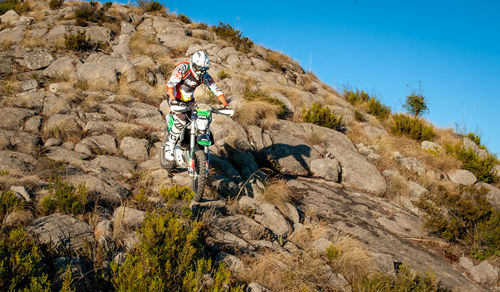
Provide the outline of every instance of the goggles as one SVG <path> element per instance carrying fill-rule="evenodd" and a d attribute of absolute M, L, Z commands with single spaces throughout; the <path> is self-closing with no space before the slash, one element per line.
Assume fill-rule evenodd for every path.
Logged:
<path fill-rule="evenodd" d="M 208 66 L 199 66 L 195 64 L 192 64 L 193 69 L 195 72 L 199 72 L 203 73 L 207 71 L 209 69 Z"/>

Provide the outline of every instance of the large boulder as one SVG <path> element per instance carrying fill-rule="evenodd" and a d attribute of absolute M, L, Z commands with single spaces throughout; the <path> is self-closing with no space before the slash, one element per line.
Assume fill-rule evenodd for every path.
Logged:
<path fill-rule="evenodd" d="M 27 132 L 19 131 L 12 131 L 4 130 L 0 129 L 0 149 L 14 150 L 29 154 L 33 152 L 36 148 L 42 144 L 40 137 Z"/>
<path fill-rule="evenodd" d="M 95 54 L 90 56 L 84 64 L 77 66 L 77 76 L 79 80 L 93 86 L 105 88 L 109 88 L 117 85 L 119 81 L 132 82 L 137 80 L 137 79 L 134 67 L 130 62 L 124 59 L 99 54 Z"/>
<path fill-rule="evenodd" d="M 121 206 L 116 209 L 113 215 L 112 219 L 115 230 L 119 230 L 121 228 L 131 229 L 133 230 L 137 229 L 141 225 L 145 218 L 145 212 L 132 208 Z"/>
<path fill-rule="evenodd" d="M 331 181 L 338 182 L 341 174 L 341 168 L 338 161 L 334 159 L 316 159 L 311 162 L 311 172 L 316 176 L 324 178 Z"/>
<path fill-rule="evenodd" d="M 55 114 L 49 118 L 45 124 L 44 128 L 44 132 L 55 135 L 60 135 L 62 134 L 72 136 L 79 136 L 81 132 L 82 128 L 80 124 L 80 120 L 76 117 L 72 115 L 60 114 Z"/>
<path fill-rule="evenodd" d="M 424 141 L 420 144 L 423 149 L 432 153 L 441 154 L 445 152 L 443 148 L 439 145 L 436 143 L 429 141 Z"/>
<path fill-rule="evenodd" d="M 129 161 L 121 157 L 115 156 L 102 155 L 98 155 L 92 162 L 97 165 L 106 170 L 111 171 L 123 176 L 130 176 L 132 170 L 136 168 L 137 162 Z"/>
<path fill-rule="evenodd" d="M 29 225 L 27 230 L 37 238 L 40 243 L 47 245 L 52 249 L 58 250 L 63 253 L 77 251 L 83 251 L 87 246 L 92 246 L 94 239 L 92 228 L 86 223 L 70 216 L 63 214 L 56 213 L 51 215 L 40 218 L 34 221 Z"/>
<path fill-rule="evenodd" d="M 34 112 L 30 110 L 22 108 L 16 108 L 4 107 L 0 109 L 0 128 L 12 130 L 17 130 L 21 128 L 25 120 L 34 115 Z"/>
<path fill-rule="evenodd" d="M 4 24 L 13 24 L 13 23 L 18 21 L 20 17 L 14 10 L 9 10 L 0 16 L 1 23 Z"/>
<path fill-rule="evenodd" d="M 35 50 L 27 52 L 24 55 L 24 60 L 26 64 L 27 67 L 32 70 L 36 70 L 41 69 L 47 67 L 53 62 L 54 58 L 47 52 L 43 50 Z"/>
<path fill-rule="evenodd" d="M 36 159 L 30 155 L 12 151 L 0 151 L 0 171 L 9 173 L 20 174 L 28 174 L 32 172 L 35 168 L 36 163 Z"/>
<path fill-rule="evenodd" d="M 482 187 L 486 188 L 487 192 L 486 196 L 488 200 L 496 209 L 500 211 L 500 189 L 489 184 L 482 182 L 478 182 L 477 185 L 478 187 Z"/>
<path fill-rule="evenodd" d="M 448 175 L 451 181 L 457 184 L 466 185 L 471 185 L 477 182 L 477 179 L 473 173 L 467 170 L 459 169 L 457 170 L 453 170 L 448 173 Z"/>
<path fill-rule="evenodd" d="M 59 78 L 72 81 L 76 80 L 77 78 L 76 70 L 77 66 L 81 65 L 82 63 L 77 57 L 71 56 L 65 56 L 58 58 L 44 70 L 44 74 L 50 77 L 55 78 Z"/>
<path fill-rule="evenodd" d="M 481 149 L 475 142 L 470 139 L 466 137 L 464 137 L 463 140 L 463 145 L 466 150 L 471 150 L 473 153 L 482 158 L 484 158 L 488 156 L 488 153 L 485 149 Z"/>
<path fill-rule="evenodd" d="M 293 230 L 291 226 L 280 211 L 276 207 L 269 203 L 263 203 L 259 206 L 262 213 L 263 214 L 255 215 L 254 219 L 261 224 L 269 229 L 275 234 L 284 238 L 286 238 Z"/>
<path fill-rule="evenodd" d="M 84 185 L 89 193 L 89 199 L 95 201 L 109 205 L 115 206 L 121 204 L 121 202 L 131 194 L 128 186 L 108 178 L 106 180 L 87 174 L 82 174 L 80 175 L 73 175 L 68 177 L 68 181 L 69 181 L 74 185 Z"/>
<path fill-rule="evenodd" d="M 474 280 L 475 281 L 485 285 L 489 285 L 493 284 L 497 281 L 498 277 L 498 273 L 497 271 L 492 265 L 485 261 L 484 261 L 479 264 L 473 267 L 469 270 L 471 275 Z"/>
<path fill-rule="evenodd" d="M 49 94 L 45 99 L 42 114 L 48 117 L 49 117 L 55 114 L 67 114 L 71 111 L 71 107 L 69 103 L 66 99 L 59 97 L 53 94 Z"/>
<path fill-rule="evenodd" d="M 121 142 L 119 148 L 122 154 L 127 158 L 131 160 L 142 161 L 147 160 L 149 156 L 148 155 L 148 141 L 144 139 L 140 139 L 131 137 L 124 137 Z"/>
<path fill-rule="evenodd" d="M 12 106 L 26 109 L 30 109 L 36 112 L 40 112 L 43 108 L 44 101 L 45 95 L 43 91 L 29 91 L 18 94 L 14 96 L 10 96 L 5 99 L 3 103 L 4 106 Z"/>
<path fill-rule="evenodd" d="M 101 155 L 110 154 L 114 154 L 118 151 L 116 142 L 115 138 L 107 134 L 99 135 L 91 136 L 87 137 L 81 141 L 75 146 L 75 150 L 89 155 L 94 154 Z"/>

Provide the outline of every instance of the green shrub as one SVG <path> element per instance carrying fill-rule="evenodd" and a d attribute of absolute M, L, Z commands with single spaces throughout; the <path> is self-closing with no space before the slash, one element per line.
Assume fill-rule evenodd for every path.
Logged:
<path fill-rule="evenodd" d="M 182 200 L 191 201 L 194 196 L 194 193 L 189 187 L 176 185 L 172 187 L 167 189 L 163 187 L 160 191 L 160 195 L 167 201 L 174 200 Z"/>
<path fill-rule="evenodd" d="M 124 263 L 120 266 L 112 264 L 112 283 L 118 291 L 228 291 L 242 291 L 241 287 L 230 288 L 230 273 L 222 266 L 214 267 L 211 260 L 203 257 L 200 235 L 201 223 L 197 222 L 185 222 L 168 211 L 164 214 L 156 213 L 148 213 L 140 229 L 138 246 L 132 253 L 128 254 Z M 213 282 L 209 283 L 203 280 L 206 274 L 212 274 Z"/>
<path fill-rule="evenodd" d="M 156 12 L 156 11 L 160 12 L 164 11 L 164 7 L 160 2 L 156 1 L 144 0 L 140 0 L 138 3 L 140 8 L 144 10 L 146 12 Z"/>
<path fill-rule="evenodd" d="M 488 183 L 493 183 L 497 181 L 498 177 L 493 173 L 493 169 L 497 163 L 497 160 L 495 156 L 491 155 L 482 158 L 474 153 L 473 149 L 466 149 L 460 144 L 454 146 L 446 145 L 446 151 L 455 155 L 459 160 L 463 162 L 463 168 L 472 172 L 476 176 L 478 180 Z"/>
<path fill-rule="evenodd" d="M 50 0 L 49 3 L 49 5 L 50 9 L 55 10 L 60 9 L 62 6 L 64 2 L 64 0 Z"/>
<path fill-rule="evenodd" d="M 323 106 L 319 103 L 314 103 L 311 109 L 307 110 L 303 109 L 302 117 L 305 122 L 312 123 L 324 127 L 330 128 L 341 132 L 345 132 L 346 128 L 343 121 L 341 116 L 337 118 L 334 113 L 332 113 L 329 107 Z"/>
<path fill-rule="evenodd" d="M 405 104 L 404 102 L 403 106 L 408 112 L 416 117 L 419 116 L 425 112 L 428 111 L 428 107 L 425 98 L 422 94 L 413 93 L 406 97 Z"/>
<path fill-rule="evenodd" d="M 376 273 L 368 275 L 360 280 L 360 282 L 355 284 L 355 291 L 374 292 L 408 291 L 420 291 L 424 292 L 443 291 L 451 291 L 451 290 L 441 285 L 436 279 L 436 277 L 430 268 L 423 275 L 421 272 L 413 273 L 409 265 L 404 264 L 399 267 L 399 271 L 395 276 L 393 275 L 382 273 Z"/>
<path fill-rule="evenodd" d="M 383 105 L 380 101 L 373 97 L 371 97 L 366 104 L 367 104 L 368 109 L 368 113 L 373 115 L 379 118 L 386 118 L 390 115 L 391 111 L 389 107 L 385 105 Z"/>
<path fill-rule="evenodd" d="M 40 202 L 40 207 L 43 214 L 51 214 L 57 211 L 68 214 L 79 214 L 84 212 L 87 201 L 87 192 L 85 186 L 80 185 L 76 188 L 70 184 L 59 179 L 58 177 L 49 181 L 49 195 L 43 198 Z"/>
<path fill-rule="evenodd" d="M 222 80 L 230 76 L 223 70 L 221 70 L 220 72 L 219 70 L 218 77 L 221 81 Z"/>
<path fill-rule="evenodd" d="M 216 35 L 232 44 L 236 49 L 244 53 L 249 53 L 253 47 L 253 42 L 246 37 L 242 37 L 242 33 L 238 30 L 235 29 L 228 24 L 224 24 L 220 21 L 219 25 L 212 27 Z"/>
<path fill-rule="evenodd" d="M 0 194 L 0 222 L 3 222 L 4 217 L 9 213 L 16 208 L 23 207 L 24 205 L 24 201 L 16 196 L 13 191 L 1 191 Z"/>
<path fill-rule="evenodd" d="M 376 98 L 371 96 L 366 92 L 362 90 L 358 90 L 354 91 L 345 89 L 344 92 L 344 97 L 347 101 L 353 105 L 358 105 L 364 107 L 368 113 L 375 116 L 379 118 L 386 118 L 390 115 L 391 111 L 389 107 L 383 104 Z"/>
<path fill-rule="evenodd" d="M 184 23 L 189 24 L 191 23 L 191 19 L 187 16 L 181 13 L 180 12 L 177 16 L 177 19 Z"/>
<path fill-rule="evenodd" d="M 442 186 L 439 186 L 436 190 L 425 196 L 422 196 L 417 205 L 425 214 L 425 225 L 431 232 L 436 234 L 452 243 L 456 243 L 460 245 L 476 258 L 483 259 L 493 255 L 500 256 L 500 213 L 490 205 L 486 197 L 487 189 L 483 188 L 478 189 L 474 186 L 460 186 L 457 193 L 451 193 Z"/>
<path fill-rule="evenodd" d="M 50 284 L 48 280 L 47 274 L 43 273 L 42 255 L 37 247 L 34 243 L 33 239 L 28 236 L 21 227 L 9 231 L 8 235 L 1 233 L 0 244 L 0 291 L 50 291 Z"/>
<path fill-rule="evenodd" d="M 2 15 L 6 12 L 10 10 L 14 10 L 15 12 L 19 14 L 23 14 L 31 10 L 29 5 L 26 3 L 22 3 L 18 0 L 5 0 L 0 2 L 0 15 Z"/>
<path fill-rule="evenodd" d="M 475 134 L 476 133 L 469 132 L 466 137 L 473 141 L 476 145 L 477 144 L 479 148 L 487 150 L 485 146 L 481 144 L 481 140 L 480 136 Z"/>
<path fill-rule="evenodd" d="M 75 16 L 77 20 L 81 20 L 88 21 L 101 24 L 108 21 L 107 17 L 105 13 L 109 7 L 105 6 L 98 8 L 98 2 L 94 1 L 90 1 L 89 3 L 85 2 L 81 3 L 75 11 Z"/>
<path fill-rule="evenodd" d="M 86 36 L 85 32 L 78 32 L 75 34 L 65 34 L 64 39 L 65 37 L 65 45 L 66 49 L 74 51 L 89 51 L 98 49 L 102 49 L 104 48 L 103 44 L 99 42 L 95 43 L 94 44 L 90 38 Z"/>
<path fill-rule="evenodd" d="M 110 2 L 105 2 L 104 5 L 105 8 L 108 9 L 112 7 L 113 3 L 109 1 Z"/>
<path fill-rule="evenodd" d="M 427 140 L 432 141 L 435 136 L 433 129 L 433 127 L 426 124 L 423 121 L 416 117 L 411 117 L 407 115 L 403 114 L 397 114 L 393 116 L 393 124 L 391 127 L 393 134 L 398 135 L 406 135 L 415 140 L 420 141 Z"/>
<path fill-rule="evenodd" d="M 353 105 L 360 104 L 366 102 L 370 99 L 370 95 L 366 92 L 362 90 L 357 89 L 356 91 L 348 90 L 344 90 L 344 97 L 347 101 Z"/>
<path fill-rule="evenodd" d="M 364 114 L 361 112 L 357 110 L 354 111 L 354 116 L 356 120 L 362 122 L 366 122 L 367 120 Z"/>

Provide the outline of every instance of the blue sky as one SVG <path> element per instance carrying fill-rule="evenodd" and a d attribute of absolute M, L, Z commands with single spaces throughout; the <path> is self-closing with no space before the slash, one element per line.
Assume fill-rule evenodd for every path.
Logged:
<path fill-rule="evenodd" d="M 285 53 L 301 63 L 306 71 L 310 68 L 324 82 L 341 90 L 345 85 L 365 90 L 375 95 L 395 111 L 403 111 L 401 104 L 411 89 L 421 88 L 428 101 L 430 112 L 424 116 L 437 126 L 466 129 L 480 134 L 483 142 L 492 152 L 500 153 L 500 21 L 500 1 L 426 1 L 402 0 L 396 1 L 368 0 L 316 1 L 208 1 L 200 2 L 177 0 L 163 2 L 170 11 L 186 14 L 194 21 L 215 24 L 221 21 L 241 30 L 243 34 L 258 44 Z"/>

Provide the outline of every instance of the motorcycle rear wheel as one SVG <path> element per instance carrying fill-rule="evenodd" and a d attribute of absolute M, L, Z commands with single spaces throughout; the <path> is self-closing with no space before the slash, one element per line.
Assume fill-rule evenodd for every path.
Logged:
<path fill-rule="evenodd" d="M 194 167 L 193 172 L 192 183 L 193 187 L 192 187 L 194 194 L 193 201 L 199 202 L 203 196 L 206 182 L 207 178 L 207 169 L 206 156 L 203 150 L 196 150 L 193 155 L 192 159 L 194 160 Z"/>

